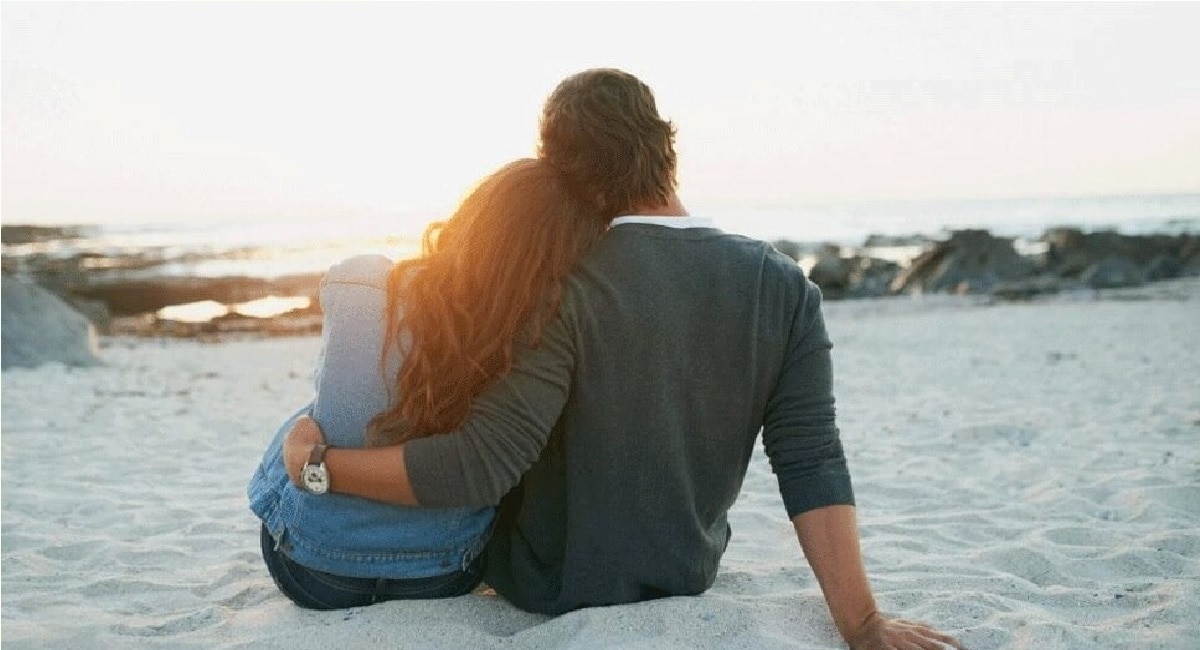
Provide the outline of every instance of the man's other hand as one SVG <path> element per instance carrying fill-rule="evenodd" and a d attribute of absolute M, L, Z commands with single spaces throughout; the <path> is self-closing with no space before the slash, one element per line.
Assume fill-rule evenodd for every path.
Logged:
<path fill-rule="evenodd" d="M 867 619 L 848 645 L 853 650 L 907 650 L 911 649 L 932 650 L 944 650 L 948 648 L 965 649 L 958 641 L 948 635 L 942 634 L 924 624 L 906 620 L 892 618 L 876 613 Z"/>

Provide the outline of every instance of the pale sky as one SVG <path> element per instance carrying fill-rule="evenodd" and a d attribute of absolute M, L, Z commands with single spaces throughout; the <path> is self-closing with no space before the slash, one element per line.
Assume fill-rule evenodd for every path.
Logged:
<path fill-rule="evenodd" d="M 593 66 L 619 67 L 634 73 L 654 88 L 661 113 L 677 122 L 681 193 L 688 206 L 780 206 L 837 201 L 1141 193 L 1200 190 L 1200 4 L 740 4 L 200 3 L 68 4 L 5 2 L 0 6 L 2 81 L 2 218 L 4 222 L 129 222 L 220 219 L 395 218 L 449 208 L 475 180 L 506 161 L 533 154 L 539 105 L 562 77 Z"/>

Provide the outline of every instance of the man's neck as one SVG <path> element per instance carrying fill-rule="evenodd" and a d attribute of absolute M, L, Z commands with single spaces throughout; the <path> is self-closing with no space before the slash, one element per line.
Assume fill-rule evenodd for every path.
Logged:
<path fill-rule="evenodd" d="M 672 192 L 666 203 L 654 206 L 637 206 L 631 214 L 641 216 L 676 217 L 683 217 L 690 216 L 676 194 Z"/>

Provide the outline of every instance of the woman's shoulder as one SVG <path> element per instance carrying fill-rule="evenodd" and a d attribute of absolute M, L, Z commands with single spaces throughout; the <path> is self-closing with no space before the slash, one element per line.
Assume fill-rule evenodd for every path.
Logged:
<path fill-rule="evenodd" d="M 331 266 L 325 275 L 324 282 L 341 282 L 359 284 L 384 288 L 389 274 L 395 262 L 383 255 L 372 254 L 354 256 L 341 261 Z"/>

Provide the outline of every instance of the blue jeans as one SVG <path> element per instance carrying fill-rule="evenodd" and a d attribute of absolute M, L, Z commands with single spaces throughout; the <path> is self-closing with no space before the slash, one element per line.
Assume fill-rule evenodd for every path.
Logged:
<path fill-rule="evenodd" d="M 264 525 L 260 537 L 263 556 L 269 572 L 280 591 L 300 607 L 319 610 L 327 610 L 359 607 L 390 600 L 409 599 L 428 599 L 459 596 L 469 593 L 481 582 L 483 571 L 483 555 L 476 559 L 466 570 L 424 578 L 399 579 L 343 577 L 307 568 L 290 560 L 277 547 Z"/>

